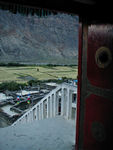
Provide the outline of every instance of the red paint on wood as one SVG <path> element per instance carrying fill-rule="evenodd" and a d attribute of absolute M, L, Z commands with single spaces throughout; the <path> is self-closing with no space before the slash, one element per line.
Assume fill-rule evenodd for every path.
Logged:
<path fill-rule="evenodd" d="M 101 96 L 94 95 L 93 92 L 89 97 L 84 99 L 82 103 L 81 98 L 81 94 L 82 96 L 81 89 L 81 83 L 83 86 L 82 79 L 82 54 L 83 56 L 82 49 L 82 37 L 82 31 L 80 28 L 79 35 L 79 54 L 78 75 L 78 87 L 77 108 L 77 114 L 76 135 L 76 150 L 83 148 L 83 150 L 102 150 L 107 149 L 112 150 L 113 148 L 112 140 L 113 138 L 113 101 L 110 100 L 106 98 L 103 98 L 103 95 L 101 91 Z M 91 84 L 97 87 L 99 87 L 105 89 L 105 93 L 107 89 L 111 90 L 113 87 L 113 32 L 112 34 L 113 29 L 112 26 L 94 26 L 90 28 L 88 37 L 88 41 L 87 62 L 87 77 L 90 83 Z M 111 52 L 112 56 L 112 61 L 110 65 L 108 67 L 104 68 L 99 68 L 96 63 L 95 58 L 95 54 L 98 48 L 103 47 L 103 46 L 109 48 Z M 84 104 L 85 101 L 84 112 L 81 114 L 85 114 L 82 116 L 84 121 L 83 125 L 80 131 L 80 111 L 84 111 L 82 110 L 81 109 L 81 104 Z M 83 140 L 81 135 L 81 140 L 80 137 L 81 133 L 83 133 Z M 87 88 L 85 89 L 86 93 L 88 93 Z"/>
<path fill-rule="evenodd" d="M 81 89 L 80 91 L 81 87 L 81 79 L 82 71 L 81 73 L 82 61 L 82 28 L 81 30 L 82 26 L 80 23 L 79 28 L 79 44 L 78 59 L 78 83 L 77 87 L 78 85 L 77 92 L 77 113 L 76 128 L 76 144 L 75 149 L 78 150 L 79 135 L 79 125 L 80 111 L 80 93 Z"/>
<path fill-rule="evenodd" d="M 112 138 L 113 140 L 113 102 L 109 100 L 102 97 L 97 96 L 92 94 L 87 98 L 85 100 L 85 110 L 84 133 L 84 150 L 100 150 L 109 149 L 109 150 L 113 149 Z"/>
<path fill-rule="evenodd" d="M 99 26 L 94 26 L 90 27 L 89 31 L 88 40 L 87 63 L 87 75 L 90 82 L 92 84 L 95 86 L 97 86 L 103 88 L 109 88 L 109 89 L 113 88 L 113 32 L 113 27 L 111 26 L 101 26 L 97 25 Z M 112 54 L 112 60 L 111 64 L 107 67 L 103 69 L 104 68 L 99 68 L 96 63 L 95 58 L 95 54 L 98 48 L 103 47 L 103 46 L 109 48 Z"/>

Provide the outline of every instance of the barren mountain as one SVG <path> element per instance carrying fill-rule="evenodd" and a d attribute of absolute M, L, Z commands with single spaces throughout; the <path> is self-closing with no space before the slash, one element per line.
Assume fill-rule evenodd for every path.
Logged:
<path fill-rule="evenodd" d="M 63 64 L 75 64 L 77 63 L 78 51 L 78 17 L 76 16 L 72 16 L 67 14 L 63 14 L 51 15 L 44 17 L 33 16 L 29 15 L 30 16 L 24 16 L 20 14 L 12 14 L 11 12 L 0 10 L 0 62 L 4 62 L 6 63 L 10 62 L 27 63 L 42 63 Z"/>

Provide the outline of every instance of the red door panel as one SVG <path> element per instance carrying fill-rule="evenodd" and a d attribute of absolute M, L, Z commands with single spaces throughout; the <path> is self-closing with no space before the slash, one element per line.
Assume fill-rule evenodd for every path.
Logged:
<path fill-rule="evenodd" d="M 106 99 L 102 97 L 91 94 L 88 98 L 85 99 L 85 111 L 84 124 L 83 128 L 84 132 L 84 150 L 101 150 L 103 148 L 109 149 L 113 148 L 112 145 L 113 137 L 110 135 L 113 135 L 113 101 Z"/>
<path fill-rule="evenodd" d="M 77 114 L 76 135 L 76 150 L 113 150 L 113 27 L 109 25 L 101 26 L 100 25 L 88 27 L 87 23 L 83 23 L 81 29 L 79 33 L 79 64 L 78 69 L 79 67 L 78 76 L 78 87 L 77 110 Z M 89 33 L 88 31 L 89 28 Z"/>
<path fill-rule="evenodd" d="M 111 34 L 112 31 L 111 26 L 94 26 L 90 28 L 89 29 L 88 43 L 87 62 L 87 75 L 90 82 L 92 84 L 99 87 L 106 88 L 113 88 L 113 61 L 111 61 L 111 60 L 113 56 L 113 34 Z M 96 60 L 96 59 L 100 59 L 100 66 L 98 66 L 99 61 L 98 63 Z M 108 61 L 108 66 L 101 66 L 103 63 L 103 65 L 107 63 Z M 99 54 L 99 49 L 100 49 L 103 48 L 103 52 L 102 49 L 100 53 Z M 104 48 L 109 50 L 104 51 Z M 97 53 L 97 57 L 96 55 Z M 112 56 L 109 56 L 110 55 Z"/>

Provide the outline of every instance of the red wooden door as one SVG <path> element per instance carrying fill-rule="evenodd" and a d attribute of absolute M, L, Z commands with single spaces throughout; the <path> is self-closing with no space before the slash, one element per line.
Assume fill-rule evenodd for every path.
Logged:
<path fill-rule="evenodd" d="M 79 48 L 79 68 L 78 91 L 77 112 L 77 116 L 76 139 L 76 150 L 102 150 L 107 149 L 112 150 L 113 148 L 113 32 L 112 34 L 113 29 L 112 26 L 108 25 L 102 26 L 99 25 L 95 26 L 88 26 L 87 24 L 83 24 L 81 30 L 80 29 Z"/>

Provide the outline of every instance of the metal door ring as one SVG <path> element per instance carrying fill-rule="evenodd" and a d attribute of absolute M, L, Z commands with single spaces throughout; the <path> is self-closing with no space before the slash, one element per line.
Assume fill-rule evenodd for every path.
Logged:
<path fill-rule="evenodd" d="M 93 122 L 92 125 L 91 130 L 93 138 L 95 138 L 97 141 L 102 142 L 106 139 L 106 135 L 104 125 L 102 123 L 98 122 Z"/>
<path fill-rule="evenodd" d="M 110 50 L 108 49 L 110 48 L 104 47 L 99 47 L 101 48 L 97 49 L 95 56 L 95 60 L 97 65 L 99 68 L 103 68 L 104 70 L 104 68 L 108 67 L 112 60 L 112 55 Z"/>

